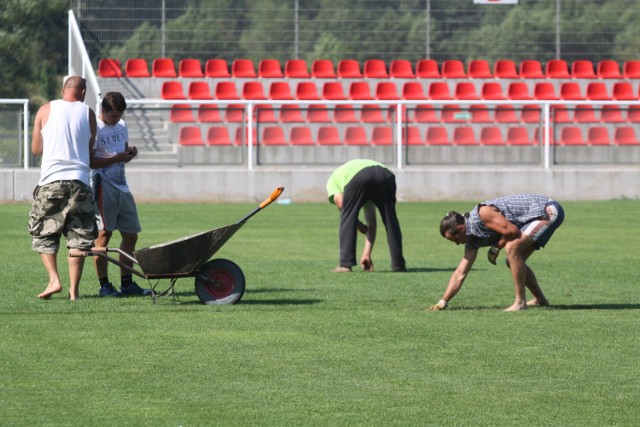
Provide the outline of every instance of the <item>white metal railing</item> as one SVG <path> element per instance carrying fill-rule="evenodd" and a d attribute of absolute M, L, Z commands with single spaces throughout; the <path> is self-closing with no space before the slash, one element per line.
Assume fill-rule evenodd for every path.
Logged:
<path fill-rule="evenodd" d="M 640 106 L 640 101 L 574 101 L 564 100 L 552 101 L 530 100 L 445 100 L 388 101 L 378 100 L 363 101 L 355 100 L 336 101 L 324 100 L 315 101 L 301 100 L 292 100 L 288 101 L 280 100 L 196 100 L 184 99 L 176 100 L 154 99 L 127 99 L 127 105 L 154 108 L 166 108 L 177 103 L 197 106 L 214 103 L 221 106 L 232 104 L 245 106 L 247 155 L 247 168 L 250 170 L 254 169 L 256 156 L 254 152 L 256 148 L 253 142 L 255 124 L 253 120 L 253 113 L 256 105 L 268 103 L 273 106 L 284 105 L 322 105 L 326 106 L 347 105 L 357 106 L 372 105 L 392 107 L 396 108 L 395 144 L 397 164 L 397 169 L 402 169 L 405 164 L 404 154 L 402 148 L 402 130 L 405 123 L 403 119 L 402 108 L 428 104 L 437 109 L 449 105 L 463 106 L 478 105 L 486 105 L 490 106 L 509 105 L 514 106 L 514 108 L 527 106 L 538 105 L 541 109 L 542 145 L 543 154 L 542 165 L 546 170 L 552 167 L 550 143 L 552 127 L 551 118 L 551 109 L 555 106 L 561 106 L 565 108 L 582 105 L 600 106 L 613 105 L 633 105 Z"/>
<path fill-rule="evenodd" d="M 87 52 L 81 32 L 72 10 L 69 10 L 68 35 L 68 75 L 77 75 L 86 79 L 88 84 L 85 102 L 98 112 L 101 93 L 99 84 L 89 56 Z"/>

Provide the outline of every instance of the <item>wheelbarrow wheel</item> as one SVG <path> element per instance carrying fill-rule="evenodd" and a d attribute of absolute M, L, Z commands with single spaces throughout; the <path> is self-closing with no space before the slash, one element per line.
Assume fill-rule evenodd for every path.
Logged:
<path fill-rule="evenodd" d="M 245 289 L 245 277 L 240 267 L 232 261 L 225 259 L 214 259 L 204 264 L 198 271 L 195 282 L 195 291 L 201 302 L 205 304 L 233 304 L 238 302 L 243 296 Z"/>

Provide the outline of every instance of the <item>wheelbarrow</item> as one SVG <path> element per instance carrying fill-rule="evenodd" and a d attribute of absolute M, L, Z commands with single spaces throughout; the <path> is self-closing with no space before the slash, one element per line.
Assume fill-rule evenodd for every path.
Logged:
<path fill-rule="evenodd" d="M 245 278 L 240 266 L 227 259 L 210 259 L 250 218 L 277 199 L 284 192 L 284 187 L 278 187 L 258 206 L 234 224 L 196 234 L 172 241 L 137 250 L 130 255 L 118 248 L 102 247 L 95 247 L 89 250 L 70 249 L 69 255 L 75 257 L 99 256 L 148 281 L 152 289 L 152 299 L 155 304 L 157 298 L 169 295 L 176 297 L 174 287 L 178 278 L 195 277 L 195 291 L 202 304 L 234 304 L 241 300 L 245 290 Z M 109 256 L 108 252 L 115 252 L 131 260 L 134 266 L 130 266 L 113 257 Z M 155 290 L 161 279 L 171 279 L 168 288 L 160 293 Z"/>

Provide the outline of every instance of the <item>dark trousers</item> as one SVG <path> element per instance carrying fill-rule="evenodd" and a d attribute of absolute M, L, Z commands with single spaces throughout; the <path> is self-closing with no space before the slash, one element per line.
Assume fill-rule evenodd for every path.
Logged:
<path fill-rule="evenodd" d="M 339 233 L 340 249 L 340 265 L 344 267 L 350 267 L 356 264 L 357 224 L 359 211 L 367 201 L 373 202 L 379 211 L 386 230 L 387 238 L 391 259 L 391 266 L 394 271 L 405 269 L 405 262 L 402 249 L 402 235 L 395 208 L 396 200 L 396 186 L 395 177 L 392 172 L 385 168 L 377 166 L 365 168 L 355 175 L 347 185 L 344 190 Z"/>

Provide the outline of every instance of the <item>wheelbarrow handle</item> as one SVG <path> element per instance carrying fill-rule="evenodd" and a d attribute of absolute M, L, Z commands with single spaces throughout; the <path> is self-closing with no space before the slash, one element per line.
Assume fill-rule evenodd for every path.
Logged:
<path fill-rule="evenodd" d="M 267 199 L 266 199 L 257 207 L 255 209 L 235 223 L 238 224 L 242 224 L 258 212 L 266 207 L 274 201 L 281 195 L 284 190 L 284 187 L 277 187 L 271 194 Z"/>
<path fill-rule="evenodd" d="M 278 187 L 272 192 L 270 196 L 266 199 L 259 205 L 260 209 L 263 209 L 274 201 L 278 199 L 279 196 L 283 193 L 284 189 L 284 187 Z"/>

